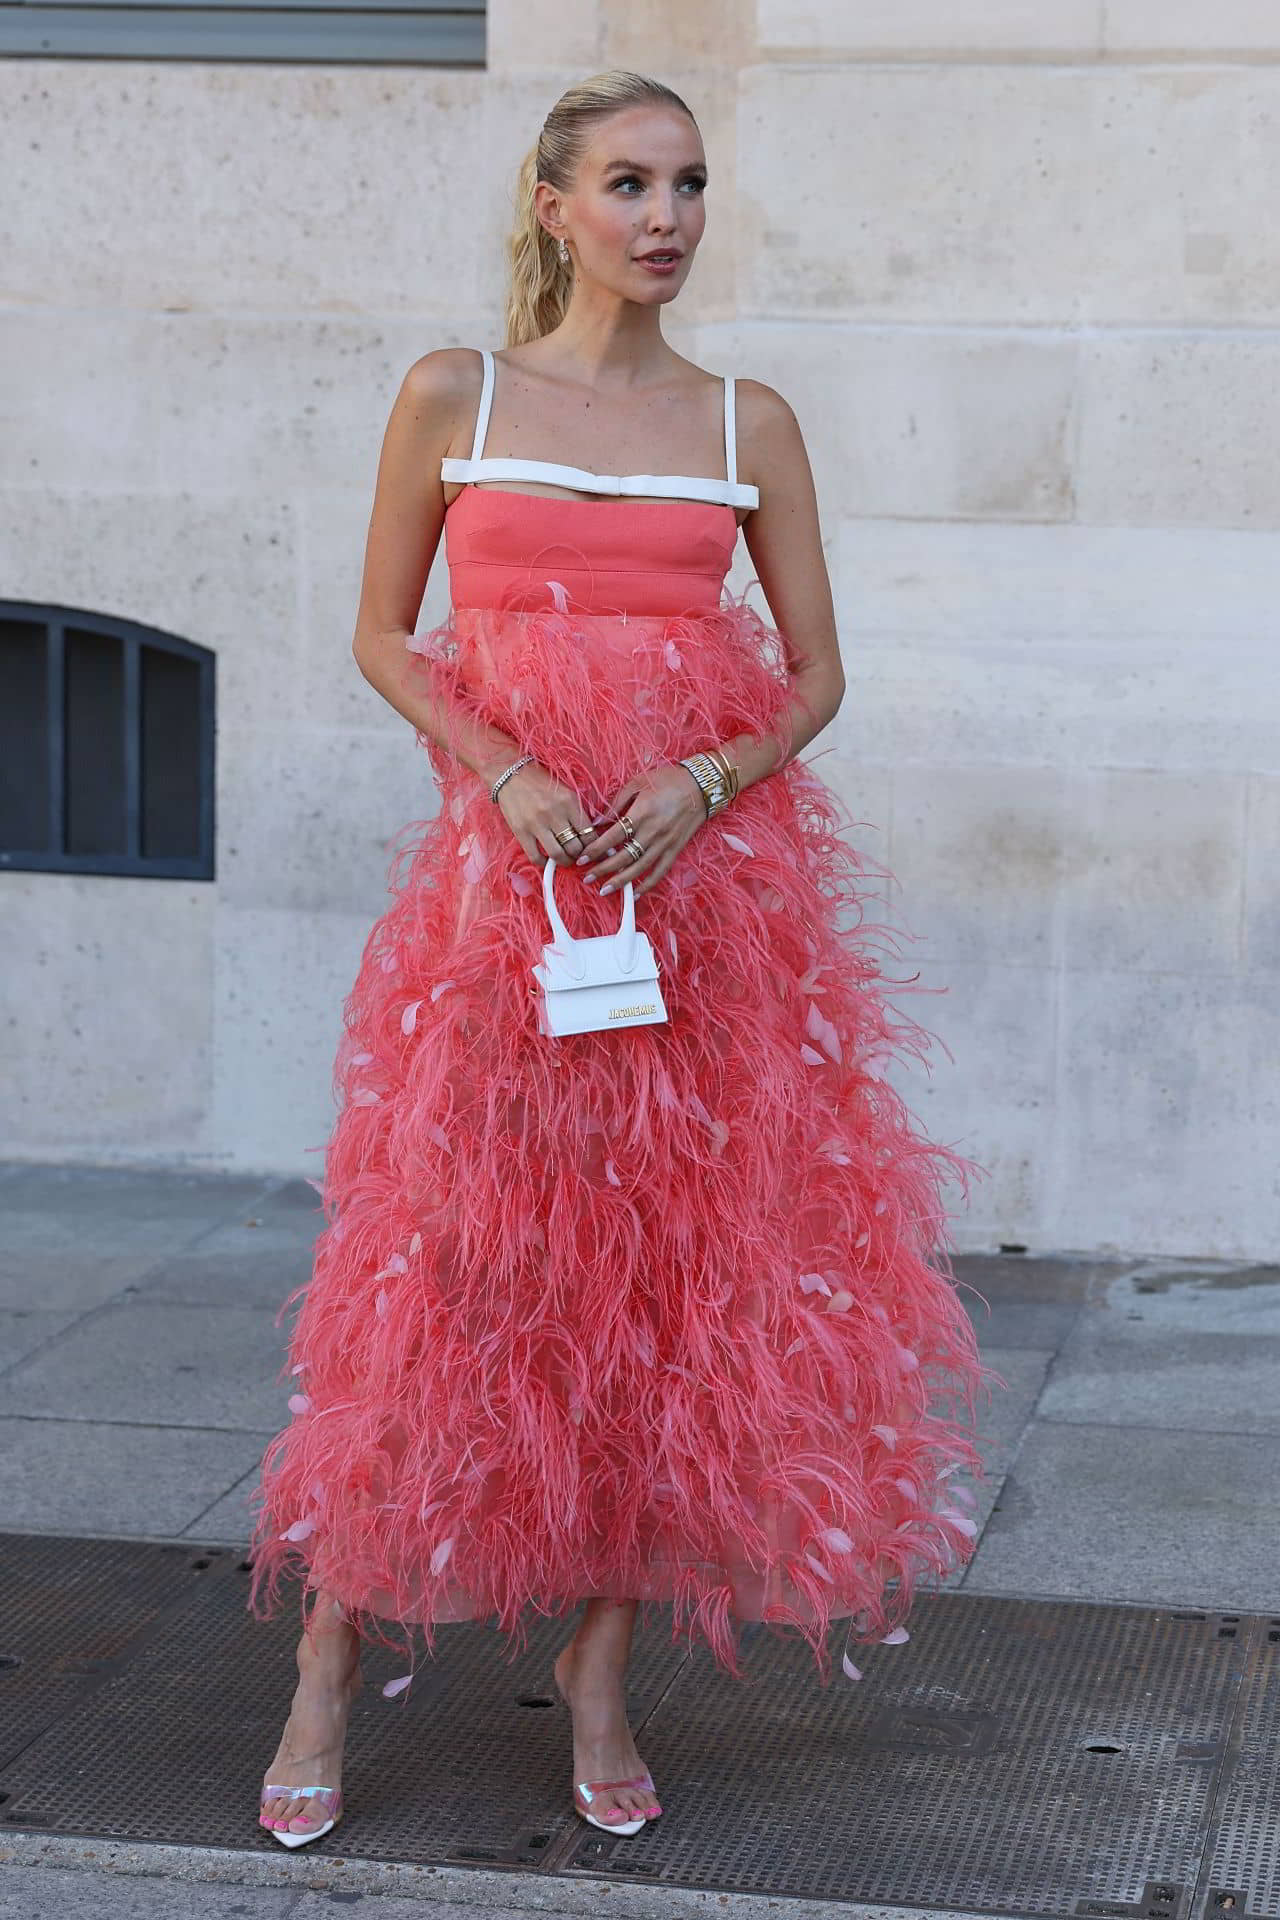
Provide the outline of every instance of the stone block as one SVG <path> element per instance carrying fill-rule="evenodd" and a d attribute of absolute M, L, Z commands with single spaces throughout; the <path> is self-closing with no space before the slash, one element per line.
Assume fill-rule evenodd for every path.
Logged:
<path fill-rule="evenodd" d="M 860 59 L 918 59 L 930 61 L 1096 55 L 1101 39 L 1102 0 L 1059 0 L 1049 9 L 1033 0 L 863 0 L 853 7 L 845 0 L 756 0 L 760 52 L 777 57 L 850 54 Z"/>
<path fill-rule="evenodd" d="M 1268 0 L 1221 0 L 1209 9 L 1199 0 L 1106 0 L 1101 43 L 1106 54 L 1126 58 L 1167 55 L 1176 61 L 1190 61 L 1208 55 L 1267 61 L 1274 59 L 1277 44 L 1275 12 Z"/>
<path fill-rule="evenodd" d="M 426 755 L 418 749 L 407 723 L 399 735 L 297 728 L 280 733 L 249 728 L 224 737 L 220 746 L 220 902 L 228 906 L 377 915 L 390 905 L 386 876 L 401 838 L 419 841 L 438 809 L 438 796 Z"/>
<path fill-rule="evenodd" d="M 5 876 L 7 962 L 0 979 L 0 1019 L 7 1032 L 7 1094 L 1 1150 L 93 1159 L 99 1147 L 113 1156 L 163 1151 L 173 1156 L 208 1153 L 212 1074 L 213 889 L 199 882 L 66 874 L 12 873 Z"/>
<path fill-rule="evenodd" d="M 968 1591 L 1235 1611 L 1275 1610 L 1274 1538 L 1280 1518 L 1280 1441 L 1272 1436 L 1132 1428 L 1121 1439 L 1113 1426 L 1036 1423 L 1026 1433 L 964 1583 Z"/>
<path fill-rule="evenodd" d="M 806 440 L 825 533 L 833 538 L 842 520 L 1057 522 L 1074 518 L 1071 436 L 1078 349 L 1072 341 L 910 329 L 813 327 L 798 321 L 713 334 L 716 363 L 771 386 L 792 405 Z"/>
<path fill-rule="evenodd" d="M 337 1112 L 332 1093 L 332 1063 L 343 1025 L 343 1004 L 352 987 L 371 926 L 366 916 L 294 912 L 286 909 L 225 907 L 219 909 L 214 1108 L 214 1131 L 229 1165 L 321 1178 L 324 1147 Z"/>
<path fill-rule="evenodd" d="M 11 1530 L 82 1534 L 99 1537 L 175 1537 L 230 1486 L 244 1477 L 261 1454 L 267 1435 L 62 1419 L 0 1418 L 0 1526 Z"/>
<path fill-rule="evenodd" d="M 145 309 L 224 315 L 229 307 L 266 314 L 318 313 L 321 327 L 352 311 L 449 314 L 470 301 L 482 235 L 493 204 L 486 167 L 458 169 L 458 155 L 486 152 L 483 137 L 488 76 L 482 71 L 385 64 L 75 59 L 44 62 L 50 80 L 37 106 L 22 98 L 36 62 L 8 61 L 0 78 L 0 119 L 10 126 L 39 121 L 40 138 L 12 140 L 6 158 L 6 192 L 25 217 L 11 225 L 5 270 L 10 297 L 33 309 L 56 287 L 59 312 L 79 311 L 91 339 L 111 312 Z M 199 386 L 208 394 L 225 377 L 213 359 L 199 362 Z M 157 410 L 174 402 L 173 390 L 163 381 L 148 390 Z M 262 412 L 268 389 L 257 389 L 245 412 Z M 102 380 L 104 359 L 90 353 L 91 368 Z M 331 378 L 325 411 L 342 381 Z"/>
<path fill-rule="evenodd" d="M 941 766 L 899 766 L 893 773 L 893 860 L 898 886 L 893 896 L 895 913 L 925 945 L 922 952 L 943 961 L 1018 968 L 1046 966 L 1054 958 L 1064 856 L 1066 776 L 1060 768 Z"/>
<path fill-rule="evenodd" d="M 1280 776 L 1255 774 L 1248 780 L 1248 807 L 1244 929 L 1244 938 L 1248 965 L 1254 969 L 1280 970 Z"/>
<path fill-rule="evenodd" d="M 908 950 L 893 971 L 899 978 L 919 971 L 926 993 L 902 993 L 893 1003 L 936 1039 L 927 1066 L 905 1055 L 888 1076 L 931 1139 L 944 1143 L 977 1165 L 967 1203 L 953 1184 L 947 1191 L 955 1243 L 961 1249 L 990 1248 L 999 1244 L 1062 1245 L 1071 1237 L 1046 1230 L 1044 1218 L 1053 1160 L 1058 974 L 1051 968 L 991 962 L 925 962 Z"/>
<path fill-rule="evenodd" d="M 1069 777 L 1062 921 L 1063 964 L 1083 970 L 1137 970 L 1179 974 L 1231 972 L 1241 964 L 1241 917 L 1244 900 L 1245 782 L 1239 775 L 1083 768 Z"/>
<path fill-rule="evenodd" d="M 286 1424 L 289 1387 L 275 1378 L 285 1356 L 287 1328 L 276 1328 L 271 1312 L 238 1307 L 189 1306 L 138 1299 L 90 1314 L 0 1378 L 0 1415 L 59 1420 L 122 1422 L 137 1426 L 255 1431 Z"/>
<path fill-rule="evenodd" d="M 1113 331 L 1088 343 L 1081 371 L 1078 445 L 1074 466 L 1080 520 L 1141 526 L 1234 528 L 1259 533 L 1280 527 L 1280 475 L 1273 452 L 1280 425 L 1280 334 L 1246 331 L 1247 312 L 1236 310 L 1231 328 L 1150 338 Z M 1277 686 L 1274 667 L 1267 681 L 1268 697 L 1274 700 Z"/>
<path fill-rule="evenodd" d="M 1271 1064 L 1280 1054 L 1280 1008 L 1268 976 L 1183 976 L 1173 973 L 1098 968 L 1063 971 L 1052 1190 L 1044 1221 L 1045 1244 L 1182 1254 L 1193 1246 L 1209 1257 L 1267 1257 L 1280 1239 L 1280 1201 L 1270 1131 L 1275 1098 Z"/>

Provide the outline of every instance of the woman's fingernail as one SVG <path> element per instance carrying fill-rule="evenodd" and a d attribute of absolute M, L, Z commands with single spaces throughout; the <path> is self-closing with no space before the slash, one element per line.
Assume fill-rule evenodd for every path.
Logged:
<path fill-rule="evenodd" d="M 615 882 L 611 880 L 606 882 L 602 885 L 600 890 L 602 895 L 614 889 Z"/>
<path fill-rule="evenodd" d="M 585 853 L 577 858 L 576 864 L 580 866 L 584 864 L 588 861 L 589 855 Z"/>

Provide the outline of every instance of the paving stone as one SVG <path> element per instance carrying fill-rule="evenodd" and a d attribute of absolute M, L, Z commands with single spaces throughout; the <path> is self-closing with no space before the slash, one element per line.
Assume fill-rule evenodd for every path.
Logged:
<path fill-rule="evenodd" d="M 1042 1420 L 1113 1424 L 1119 1427 L 1176 1428 L 1208 1432 L 1280 1434 L 1280 1335 L 1176 1329 L 1150 1325 L 1145 1304 L 1128 1311 L 1092 1314 L 1083 1319 L 1059 1352 L 1038 1410 Z"/>
<path fill-rule="evenodd" d="M 1280 1440 L 1269 1436 L 1130 1428 L 1121 1437 L 1114 1426 L 1033 1421 L 1023 1439 L 969 1569 L 964 1591 L 1073 1597 L 1236 1610 L 1275 1611 L 1277 1590 L 1275 1541 L 1280 1527 Z"/>
<path fill-rule="evenodd" d="M 60 1312 L 0 1310 L 0 1373 L 36 1351 L 48 1340 L 71 1324 L 79 1317 L 74 1311 Z"/>
<path fill-rule="evenodd" d="M 0 1418 L 0 1527 L 18 1530 L 154 1537 L 175 1537 L 259 1459 L 269 1435 L 40 1419 Z"/>
<path fill-rule="evenodd" d="M 266 1310 L 237 1307 L 200 1307 L 138 1299 L 85 1316 L 42 1351 L 0 1377 L 0 1414 L 256 1431 L 284 1423 L 289 1387 L 275 1377 L 285 1358 L 287 1330 Z"/>
<path fill-rule="evenodd" d="M 19 1311 L 34 1307 L 61 1310 L 88 1310 L 126 1293 L 129 1287 L 141 1284 L 155 1269 L 160 1256 L 155 1249 L 109 1256 L 70 1237 L 57 1248 L 32 1244 L 18 1250 L 10 1241 L 0 1256 L 0 1308 Z M 0 1236 L 6 1237 L 12 1218 L 0 1217 Z M 43 1221 L 47 1216 L 26 1216 Z"/>

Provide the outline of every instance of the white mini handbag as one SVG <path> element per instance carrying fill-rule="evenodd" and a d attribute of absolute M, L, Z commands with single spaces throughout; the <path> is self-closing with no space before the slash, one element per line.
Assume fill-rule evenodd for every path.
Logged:
<path fill-rule="evenodd" d="M 543 868 L 543 896 L 555 940 L 543 947 L 542 961 L 530 968 L 543 990 L 540 1006 L 542 1031 L 556 1035 L 664 1022 L 668 1017 L 658 983 L 658 965 L 648 936 L 636 927 L 633 883 L 624 882 L 622 916 L 616 932 L 578 939 L 569 934 L 553 898 L 556 860 L 548 855 Z"/>

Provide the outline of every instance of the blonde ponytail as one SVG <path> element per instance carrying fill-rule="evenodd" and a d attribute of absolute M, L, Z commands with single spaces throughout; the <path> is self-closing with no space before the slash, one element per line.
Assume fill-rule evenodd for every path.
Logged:
<path fill-rule="evenodd" d="M 590 77 L 567 90 L 549 111 L 538 138 L 521 164 L 515 192 L 516 218 L 508 241 L 509 279 L 506 307 L 506 346 L 520 345 L 554 331 L 566 313 L 575 283 L 572 260 L 561 262 L 556 242 L 537 216 L 533 196 L 539 180 L 564 193 L 570 188 L 595 123 L 615 112 L 640 103 L 672 106 L 694 120 L 686 103 L 666 84 L 626 70 L 613 70 Z"/>

